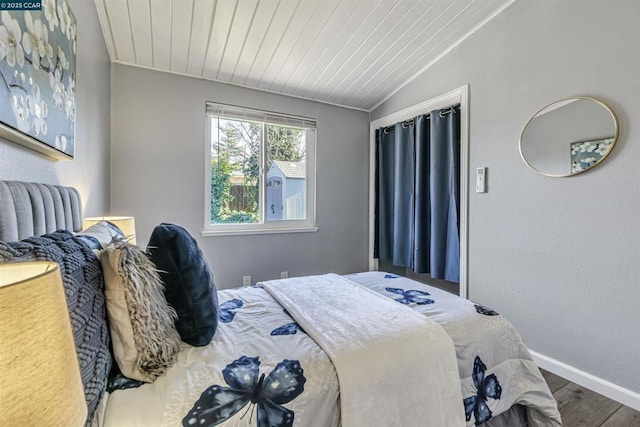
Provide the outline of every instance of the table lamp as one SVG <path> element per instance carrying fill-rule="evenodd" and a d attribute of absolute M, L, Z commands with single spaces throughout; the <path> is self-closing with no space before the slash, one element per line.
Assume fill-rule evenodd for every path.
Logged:
<path fill-rule="evenodd" d="M 134 245 L 136 244 L 136 240 L 135 221 L 134 217 L 128 216 L 105 216 L 101 217 L 97 217 L 85 218 L 83 221 L 83 230 L 101 221 L 107 221 L 117 226 L 125 235 L 130 243 Z"/>
<path fill-rule="evenodd" d="M 51 262 L 28 262 L 24 263 L 0 263 L 0 426 L 37 425 L 81 426 L 86 423 L 87 409 L 68 310 L 58 264 Z"/>

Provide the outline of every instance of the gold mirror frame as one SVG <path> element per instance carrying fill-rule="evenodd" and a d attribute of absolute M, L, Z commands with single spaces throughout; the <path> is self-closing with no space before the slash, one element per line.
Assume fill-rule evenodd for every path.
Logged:
<path fill-rule="evenodd" d="M 604 161 L 612 152 L 618 140 L 619 134 L 619 121 L 617 116 L 613 110 L 607 105 L 596 98 L 584 96 L 573 96 L 551 102 L 535 112 L 525 125 L 521 133 L 519 143 L 519 150 L 521 158 L 527 166 L 539 174 L 549 177 L 570 177 L 578 175 L 588 171 L 592 169 Z M 528 126 L 539 114 L 548 108 L 556 104 L 572 100 L 585 100 L 594 102 L 601 106 L 607 111 L 608 111 L 614 124 L 614 133 L 612 142 L 609 150 L 595 163 L 587 168 L 574 173 L 562 174 L 555 174 L 542 171 L 531 164 L 526 158 L 523 151 L 523 139 Z"/>

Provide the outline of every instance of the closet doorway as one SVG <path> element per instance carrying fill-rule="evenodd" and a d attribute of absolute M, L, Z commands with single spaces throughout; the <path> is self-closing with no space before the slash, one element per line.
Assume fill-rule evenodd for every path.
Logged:
<path fill-rule="evenodd" d="M 369 237 L 369 268 L 406 276 L 459 295 L 463 298 L 467 297 L 468 185 L 469 176 L 468 155 L 468 84 L 437 97 L 376 120 L 370 123 L 370 194 Z M 376 133 L 382 143 L 389 144 L 388 139 L 380 138 L 383 132 L 394 127 L 402 131 L 398 126 L 429 115 L 432 111 L 439 110 L 445 114 L 454 105 L 459 126 L 459 144 L 459 158 L 455 157 L 450 175 L 457 183 L 449 186 L 448 193 L 457 193 L 455 198 L 458 202 L 456 219 L 455 207 L 449 211 L 450 219 L 444 221 L 444 228 L 438 227 L 432 228 L 432 234 L 444 233 L 449 235 L 447 241 L 451 241 L 450 235 L 458 234 L 459 238 L 455 243 L 459 249 L 449 243 L 444 246 L 435 243 L 435 247 L 446 247 L 448 252 L 446 257 L 432 246 L 425 267 L 421 253 L 423 232 L 416 232 L 417 240 L 410 231 L 406 238 L 398 239 L 393 235 L 400 228 L 402 233 L 412 229 L 418 230 L 425 215 L 419 212 L 425 205 L 420 198 L 423 192 L 417 191 L 420 182 L 407 181 L 416 190 L 402 206 L 411 206 L 402 211 L 403 218 L 398 219 L 398 209 L 393 207 L 388 208 L 387 203 L 398 203 L 398 194 L 405 194 L 404 190 L 389 196 L 386 183 L 389 181 L 383 176 L 380 181 L 384 185 L 378 186 L 378 173 L 389 174 L 385 156 L 394 157 L 383 150 L 379 152 L 376 140 Z M 414 267 L 416 271 L 432 271 L 436 277 L 451 278 L 452 281 L 433 279 L 429 273 L 414 273 Z M 393 158 L 391 169 L 403 170 L 407 167 L 397 163 L 397 158 Z M 403 154 L 410 164 L 413 155 L 414 160 L 420 157 L 419 152 Z M 407 216 L 404 212 L 408 209 L 417 209 L 415 217 Z M 386 218 L 391 218 L 393 231 L 387 232 Z M 436 195 L 433 206 L 429 200 L 426 204 L 434 207 L 442 203 Z M 437 210 L 432 209 L 429 223 L 435 223 L 432 219 L 437 217 Z M 422 166 L 415 166 L 416 171 L 422 170 Z M 399 151 L 392 149 L 397 157 Z M 390 147 L 381 143 L 380 147 Z M 377 195 L 381 202 L 377 203 Z M 401 189 L 407 188 L 402 184 Z"/>

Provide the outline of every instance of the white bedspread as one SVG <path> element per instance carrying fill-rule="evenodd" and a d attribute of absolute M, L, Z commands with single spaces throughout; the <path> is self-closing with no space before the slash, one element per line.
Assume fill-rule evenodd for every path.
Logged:
<path fill-rule="evenodd" d="M 262 287 L 283 306 L 296 321 L 320 346 L 330 358 L 337 372 L 340 386 L 341 420 L 343 426 L 401 425 L 406 426 L 465 426 L 465 420 L 454 344 L 441 326 L 425 316 L 386 297 L 335 274 L 263 282 Z"/>
<path fill-rule="evenodd" d="M 258 287 L 246 287 L 219 291 L 220 324 L 211 344 L 195 348 L 184 343 L 176 364 L 152 384 L 135 384 L 120 377 L 112 383 L 112 392 L 94 420 L 96 427 L 173 427 L 193 425 L 235 427 L 341 427 L 341 401 L 347 398 L 339 388 L 339 379 L 331 359 L 310 335 L 318 322 L 301 319 L 299 325 L 266 290 Z M 530 427 L 559 427 L 561 423 L 556 404 L 543 378 L 514 327 L 503 317 L 488 308 L 410 279 L 380 272 L 366 272 L 347 276 L 347 280 L 353 281 L 389 300 L 395 310 L 410 309 L 441 326 L 454 343 L 457 356 L 459 396 L 450 399 L 451 405 L 466 409 L 466 427 L 490 422 L 515 404 L 526 406 Z M 387 365 L 364 365 L 363 384 L 350 392 L 365 403 L 370 394 L 386 409 L 396 393 L 417 392 L 412 382 L 419 375 L 432 370 L 437 362 L 425 359 L 411 363 L 403 357 L 384 361 Z M 436 421 L 442 411 L 435 409 L 417 423 L 405 421 L 405 414 L 391 422 L 360 423 L 364 426 L 423 426 L 431 424 L 445 427 L 462 425 L 454 420 Z M 357 315 L 347 330 L 368 326 L 391 330 L 392 339 L 403 333 L 390 313 L 379 327 Z M 368 304 L 362 294 L 342 311 L 346 313 L 357 313 Z M 402 379 L 397 386 L 372 387 L 385 377 L 396 376 Z M 413 411 L 421 411 L 428 402 L 424 400 L 413 404 L 401 401 Z M 428 382 L 429 393 L 442 393 L 437 383 Z M 196 417 L 193 410 L 202 405 L 206 410 Z M 374 353 L 387 355 L 389 344 Z M 245 392 L 238 392 L 238 381 Z"/>

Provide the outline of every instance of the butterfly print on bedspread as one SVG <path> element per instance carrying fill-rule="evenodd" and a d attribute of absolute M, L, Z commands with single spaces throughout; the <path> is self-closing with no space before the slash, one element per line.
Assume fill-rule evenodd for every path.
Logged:
<path fill-rule="evenodd" d="M 230 323 L 234 318 L 236 314 L 236 310 L 243 307 L 244 304 L 242 300 L 238 299 L 232 299 L 219 305 L 219 320 L 223 323 Z"/>
<path fill-rule="evenodd" d="M 292 322 L 281 326 L 274 329 L 270 334 L 272 336 L 291 335 L 296 334 L 299 330 L 301 333 L 305 333 L 304 329 L 296 322 Z M 291 317 L 290 313 L 286 309 L 282 309 L 287 316 Z"/>
<path fill-rule="evenodd" d="M 478 304 L 474 304 L 477 313 L 489 316 L 496 316 L 500 314 L 497 312 L 486 307 Z"/>
<path fill-rule="evenodd" d="M 471 418 L 472 413 L 475 417 L 475 425 L 477 426 L 487 421 L 493 416 L 487 402 L 488 398 L 496 399 L 500 399 L 502 389 L 496 376 L 492 374 L 485 377 L 486 366 L 477 355 L 474 362 L 473 374 L 472 376 L 474 385 L 476 389 L 476 395 L 465 398 L 464 403 L 466 418 L 468 422 Z"/>
<path fill-rule="evenodd" d="M 228 419 L 250 403 L 243 417 L 250 411 L 253 418 L 254 405 L 257 406 L 257 427 L 292 427 L 294 419 L 294 412 L 282 406 L 296 398 L 303 392 L 306 379 L 303 374 L 303 369 L 297 360 L 283 360 L 267 375 L 259 375 L 260 362 L 258 357 L 243 356 L 226 366 L 222 371 L 223 377 L 229 387 L 214 385 L 206 389 L 182 421 L 183 426 L 212 426 L 217 425 Z"/>
<path fill-rule="evenodd" d="M 107 386 L 107 392 L 112 393 L 117 390 L 122 390 L 139 387 L 145 384 L 145 382 L 140 381 L 132 379 L 126 377 L 120 373 L 109 379 Z"/>
<path fill-rule="evenodd" d="M 402 296 L 399 298 L 395 298 L 395 300 L 403 304 L 408 305 L 414 303 L 420 305 L 433 304 L 434 300 L 425 297 L 431 295 L 427 292 L 418 290 L 405 290 L 400 288 L 396 288 L 386 287 L 385 289 L 389 292 L 400 295 Z"/>
<path fill-rule="evenodd" d="M 296 334 L 299 331 L 305 334 L 305 331 L 295 322 L 289 323 L 276 328 L 270 333 L 271 336 L 290 335 Z"/>

